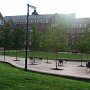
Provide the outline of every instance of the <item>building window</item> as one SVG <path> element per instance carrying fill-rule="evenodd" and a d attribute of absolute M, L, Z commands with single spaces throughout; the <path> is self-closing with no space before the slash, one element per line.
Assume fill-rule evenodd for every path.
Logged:
<path fill-rule="evenodd" d="M 43 23 L 42 19 L 41 21 L 40 19 L 40 23 Z"/>
<path fill-rule="evenodd" d="M 73 23 L 72 28 L 75 28 L 76 26 L 76 24 L 74 24 Z"/>
<path fill-rule="evenodd" d="M 66 33 L 69 33 L 69 30 L 66 30 Z"/>
<path fill-rule="evenodd" d="M 45 22 L 45 20 L 41 20 L 43 21 L 44 24 Z"/>
<path fill-rule="evenodd" d="M 80 23 L 79 25 L 80 29 L 82 25 Z"/>
<path fill-rule="evenodd" d="M 48 23 L 48 20 L 46 18 L 46 23 Z"/>
<path fill-rule="evenodd" d="M 30 20 L 30 24 L 31 23 L 34 21 Z"/>
<path fill-rule="evenodd" d="M 74 34 L 73 36 L 72 34 L 72 38 L 75 38 Z"/>
<path fill-rule="evenodd" d="M 36 20 L 36 24 L 37 23 L 40 21 Z"/>
<path fill-rule="evenodd" d="M 86 27 L 86 24 L 83 26 Z"/>
<path fill-rule="evenodd" d="M 4 25 L 4 21 L 2 20 L 0 20 L 0 25 Z"/>

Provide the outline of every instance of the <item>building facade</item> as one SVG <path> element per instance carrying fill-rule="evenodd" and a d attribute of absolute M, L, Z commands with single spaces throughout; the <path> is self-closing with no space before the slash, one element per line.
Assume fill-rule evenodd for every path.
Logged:
<path fill-rule="evenodd" d="M 50 26 L 50 27 L 56 27 L 56 24 L 58 22 L 59 18 L 65 17 L 65 18 L 70 18 L 72 22 L 72 19 L 74 19 L 75 17 L 74 14 L 69 14 L 69 15 L 59 15 L 59 14 L 43 14 L 43 15 L 29 15 L 29 28 L 32 28 L 32 26 L 33 24 L 37 24 L 37 25 L 40 31 L 44 31 L 47 30 L 48 26 Z M 26 26 L 26 23 L 27 23 L 27 16 L 26 15 L 22 15 L 22 16 L 6 16 L 4 17 L 6 22 L 10 21 L 10 20 L 13 21 L 13 25 L 18 25 L 19 24 L 19 25 L 21 24 Z M 71 17 L 71 18 L 70 17 Z"/>
<path fill-rule="evenodd" d="M 4 25 L 4 18 L 0 12 L 0 26 Z"/>
<path fill-rule="evenodd" d="M 81 39 L 81 38 L 83 35 L 83 33 L 88 32 L 90 32 L 89 28 L 90 26 L 90 18 L 78 18 L 80 19 L 75 18 L 75 14 L 59 14 L 55 13 L 57 14 L 49 14 L 37 15 L 39 14 L 35 15 L 29 15 L 29 30 L 31 30 L 34 23 L 35 24 L 38 26 L 38 30 L 40 30 L 42 32 L 46 32 L 49 26 L 50 27 L 55 28 L 58 21 L 59 20 L 61 19 L 59 18 L 64 18 L 68 19 L 70 25 L 67 27 L 65 31 L 67 36 L 68 41 L 68 45 L 71 45 L 75 43 L 80 43 Z M 25 26 L 26 29 L 27 17 L 26 15 L 22 15 L 20 16 L 5 16 L 4 18 L 6 22 L 11 22 L 13 23 L 13 27 L 16 27 L 17 25 L 21 25 Z"/>
<path fill-rule="evenodd" d="M 66 29 L 66 33 L 68 41 L 69 46 L 76 43 L 80 43 L 81 40 L 84 34 L 90 32 L 90 18 L 77 18 L 79 19 L 75 19 L 75 20 L 70 27 Z"/>

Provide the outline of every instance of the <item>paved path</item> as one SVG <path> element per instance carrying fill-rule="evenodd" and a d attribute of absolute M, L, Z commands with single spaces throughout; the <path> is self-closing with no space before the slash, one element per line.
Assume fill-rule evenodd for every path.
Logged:
<path fill-rule="evenodd" d="M 55 68 L 55 61 L 51 60 L 49 62 L 51 63 L 46 63 L 46 60 L 43 60 L 36 63 L 36 65 L 32 65 L 31 66 L 30 61 L 28 58 L 28 62 L 27 66 L 28 64 L 28 69 L 31 70 L 45 73 L 59 75 L 70 76 L 74 77 L 83 78 L 90 79 L 90 71 L 89 73 L 87 69 L 86 68 L 86 67 L 78 67 L 80 64 L 80 62 L 68 62 L 65 64 L 64 62 L 64 66 L 58 67 L 60 69 L 64 69 L 62 70 L 52 70 L 52 68 Z M 6 58 L 5 62 L 7 62 L 11 63 L 11 64 L 21 68 L 24 68 L 25 66 L 25 58 L 19 58 L 17 59 L 21 61 L 15 61 L 15 57 L 6 56 Z M 0 57 L 0 61 L 4 61 L 4 58 L 1 54 Z M 85 66 L 86 63 L 84 61 L 83 64 Z"/>

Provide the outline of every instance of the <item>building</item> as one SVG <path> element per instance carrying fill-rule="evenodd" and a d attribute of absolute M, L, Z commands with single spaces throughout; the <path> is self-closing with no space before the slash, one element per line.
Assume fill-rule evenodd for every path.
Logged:
<path fill-rule="evenodd" d="M 60 15 L 56 13 L 57 14 L 50 14 L 36 15 L 29 15 L 29 28 L 33 28 L 32 27 L 33 24 L 37 24 L 39 29 L 39 30 L 43 32 L 47 30 L 48 26 L 52 27 L 56 27 L 56 23 L 58 22 L 59 18 L 65 17 L 65 18 L 71 19 L 69 20 L 73 21 L 71 20 L 75 18 L 74 14 L 64 15 L 65 14 Z M 26 15 L 22 15 L 20 16 L 6 16 L 4 17 L 6 22 L 7 22 L 11 20 L 12 20 L 14 25 L 19 25 L 17 24 L 21 25 L 19 24 L 24 25 L 26 26 L 27 20 L 27 16 Z M 70 18 L 70 17 L 71 17 L 72 18 Z"/>
<path fill-rule="evenodd" d="M 88 32 L 90 32 L 89 28 L 90 26 L 90 18 L 78 18 L 80 19 L 75 18 L 75 14 L 56 14 L 58 13 L 54 14 L 47 14 L 39 15 L 36 11 L 35 14 L 33 12 L 32 15 L 29 15 L 29 28 L 31 31 L 33 24 L 36 24 L 38 26 L 38 30 L 40 30 L 42 32 L 46 32 L 49 26 L 50 27 L 55 28 L 57 23 L 60 19 L 60 18 L 64 18 L 68 20 L 70 25 L 66 28 L 66 33 L 68 41 L 68 45 L 73 45 L 71 44 L 79 43 L 81 40 L 82 35 L 83 37 L 83 33 Z M 6 22 L 12 22 L 13 27 L 16 27 L 17 25 L 21 25 L 25 26 L 26 29 L 27 17 L 26 15 L 22 15 L 20 16 L 5 16 L 4 18 Z"/>
<path fill-rule="evenodd" d="M 75 20 L 69 28 L 67 28 L 66 32 L 68 40 L 68 42 L 69 46 L 76 43 L 80 43 L 80 42 L 82 38 L 85 33 L 90 32 L 90 18 L 76 18 Z"/>
<path fill-rule="evenodd" d="M 0 26 L 3 25 L 4 25 L 4 19 L 1 13 L 0 14 Z"/>

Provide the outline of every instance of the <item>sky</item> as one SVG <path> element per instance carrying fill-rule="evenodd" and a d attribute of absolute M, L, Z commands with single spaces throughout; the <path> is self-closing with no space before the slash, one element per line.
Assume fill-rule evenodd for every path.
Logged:
<path fill-rule="evenodd" d="M 36 11 L 37 9 L 38 14 L 56 14 L 54 13 L 63 14 L 68 14 L 75 13 L 77 18 L 88 17 L 90 17 L 90 9 L 89 11 L 90 7 L 90 0 L 0 0 L 0 11 L 4 17 L 5 16 L 20 15 L 26 15 L 27 13 L 27 4 L 29 3 L 31 5 L 36 6 Z M 33 13 L 33 9 L 30 8 L 30 15 L 31 13 L 32 11 Z"/>

